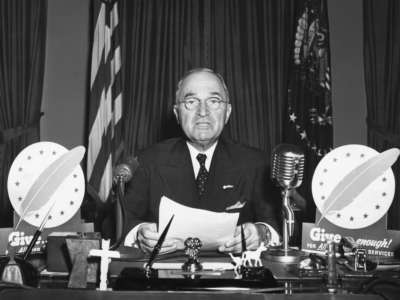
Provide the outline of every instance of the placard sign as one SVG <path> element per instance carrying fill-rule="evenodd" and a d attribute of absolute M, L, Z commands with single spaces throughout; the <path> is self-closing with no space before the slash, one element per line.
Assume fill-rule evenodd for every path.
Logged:
<path fill-rule="evenodd" d="M 348 237 L 357 243 L 357 247 L 368 250 L 366 254 L 381 257 L 393 257 L 396 251 L 400 246 L 400 232 L 387 230 L 387 213 L 393 200 L 395 191 L 395 180 L 391 166 L 397 159 L 400 153 L 399 149 L 393 148 L 380 153 L 369 147 L 362 145 L 346 145 L 337 148 L 330 152 L 321 160 L 314 172 L 312 183 L 312 190 L 313 198 L 317 208 L 316 219 L 316 224 L 304 223 L 302 235 L 302 247 L 304 251 L 317 251 L 325 252 L 328 239 L 339 243 L 342 237 Z"/>
<path fill-rule="evenodd" d="M 355 241 L 360 249 L 367 249 L 367 255 L 388 258 L 393 258 L 396 252 L 400 247 L 400 231 L 386 230 L 386 217 L 385 217 L 373 225 L 362 229 L 346 229 L 336 226 L 328 221 L 323 220 L 318 227 L 313 223 L 303 223 L 302 236 L 302 250 L 306 252 L 315 252 L 325 254 L 327 247 L 327 241 L 332 240 L 337 243 L 339 243 L 342 237 L 350 237 Z"/>
<path fill-rule="evenodd" d="M 35 232 L 38 228 L 42 233 L 35 245 L 33 252 L 41 251 L 45 244 L 45 238 L 50 232 L 68 229 L 72 231 L 82 226 L 79 210 L 85 193 L 85 180 L 82 169 L 79 164 L 85 152 L 85 147 L 79 146 L 69 151 L 64 147 L 54 142 L 38 142 L 28 146 L 19 153 L 10 168 L 7 185 L 9 198 L 14 210 L 14 230 L 2 230 L 2 236 L 8 231 L 7 243 L 9 244 L 9 250 L 13 249 L 18 253 L 24 252 L 32 239 Z M 4 246 L 3 240 L 0 245 Z"/>

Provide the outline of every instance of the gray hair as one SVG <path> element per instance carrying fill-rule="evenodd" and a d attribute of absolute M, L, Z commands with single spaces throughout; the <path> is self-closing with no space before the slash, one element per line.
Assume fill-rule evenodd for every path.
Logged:
<path fill-rule="evenodd" d="M 227 86 L 222 76 L 218 73 L 211 69 L 207 68 L 195 68 L 186 72 L 182 78 L 179 81 L 177 85 L 176 94 L 176 100 L 175 98 L 176 103 L 180 100 L 178 99 L 182 86 L 183 82 L 186 78 L 192 74 L 197 73 L 205 72 L 210 73 L 216 76 L 219 80 L 222 85 L 227 99 L 225 100 L 229 102 L 229 94 Z"/>

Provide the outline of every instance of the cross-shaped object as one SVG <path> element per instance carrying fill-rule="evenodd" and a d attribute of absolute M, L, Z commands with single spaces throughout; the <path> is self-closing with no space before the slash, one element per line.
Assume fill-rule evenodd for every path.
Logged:
<path fill-rule="evenodd" d="M 110 263 L 112 258 L 120 258 L 120 253 L 117 251 L 113 251 L 109 250 L 110 240 L 102 240 L 102 249 L 94 249 L 90 250 L 89 255 L 89 256 L 93 256 L 100 257 L 101 261 L 100 262 L 100 283 L 99 288 L 102 292 L 103 291 L 107 290 L 107 276 L 108 272 L 109 264 Z"/>

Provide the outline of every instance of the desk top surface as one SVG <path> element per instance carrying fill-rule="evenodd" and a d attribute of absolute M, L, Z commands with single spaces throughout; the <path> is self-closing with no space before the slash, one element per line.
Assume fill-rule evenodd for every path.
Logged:
<path fill-rule="evenodd" d="M 270 271 L 277 283 L 273 285 L 263 282 L 259 285 L 246 287 L 240 284 L 235 287 L 235 283 L 240 283 L 240 280 L 234 280 L 232 270 L 226 278 L 230 279 L 233 283 L 231 287 L 218 288 L 218 284 L 208 287 L 203 285 L 197 288 L 192 286 L 186 290 L 179 287 L 181 281 L 177 280 L 171 285 L 161 290 L 140 289 L 136 290 L 118 290 L 102 292 L 95 290 L 94 284 L 87 289 L 67 289 L 68 276 L 43 276 L 40 281 L 39 288 L 27 289 L 17 289 L 0 286 L 0 299 L 20 300 L 25 298 L 42 300 L 53 299 L 61 300 L 82 299 L 126 299 L 134 297 L 149 299 L 160 299 L 164 300 L 175 299 L 187 299 L 189 295 L 191 299 L 225 299 L 229 300 L 254 299 L 314 299 L 318 300 L 329 299 L 385 299 L 377 295 L 373 295 L 377 290 L 382 294 L 388 293 L 387 299 L 396 299 L 400 292 L 399 272 L 386 273 L 368 272 L 351 272 L 338 268 L 339 282 L 338 292 L 334 294 L 327 293 L 326 284 L 327 271 L 312 271 L 306 272 L 299 270 L 297 264 L 287 264 L 263 260 L 264 267 Z M 113 288 L 113 284 L 123 270 L 134 268 L 142 270 L 147 258 L 143 257 L 125 257 L 121 260 L 113 260 L 110 266 L 110 283 Z M 221 261 L 226 262 L 231 261 L 227 255 L 209 255 L 205 253 L 201 257 L 201 261 Z M 178 253 L 173 255 L 161 257 L 162 261 L 170 261 L 183 262 L 187 259 Z M 372 288 L 376 282 L 380 285 L 378 289 Z M 163 279 L 171 278 L 167 276 Z"/>
<path fill-rule="evenodd" d="M 288 295 L 286 294 L 276 294 L 254 293 L 233 291 L 217 292 L 206 291 L 174 292 L 148 291 L 107 291 L 60 289 L 8 289 L 0 292 L 0 299 L 9 300 L 19 300 L 23 299 L 38 300 L 69 300 L 73 299 L 86 300 L 95 300 L 99 299 L 120 300 L 133 299 L 162 300 L 177 299 L 175 300 L 186 299 L 191 299 L 242 300 L 266 300 L 270 299 L 277 300 L 290 299 L 294 300 L 298 299 L 321 300 L 329 299 L 336 300 L 358 299 L 369 300 L 379 300 L 384 299 L 377 295 L 362 295 L 343 293 L 336 294 L 322 293 L 301 293 Z"/>

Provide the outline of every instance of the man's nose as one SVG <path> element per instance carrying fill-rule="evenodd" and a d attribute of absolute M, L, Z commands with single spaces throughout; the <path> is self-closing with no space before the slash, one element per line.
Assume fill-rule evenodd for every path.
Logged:
<path fill-rule="evenodd" d="M 199 104 L 197 111 L 197 112 L 200 116 L 204 116 L 208 115 L 209 111 L 208 105 L 207 105 L 205 101 L 200 101 Z"/>

